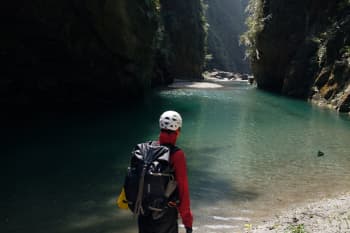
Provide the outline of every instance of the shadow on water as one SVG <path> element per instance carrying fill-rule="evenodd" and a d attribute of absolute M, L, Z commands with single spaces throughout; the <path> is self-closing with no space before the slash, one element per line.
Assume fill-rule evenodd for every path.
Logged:
<path fill-rule="evenodd" d="M 132 147 L 137 142 L 142 141 L 150 136 L 151 128 L 144 122 L 154 122 L 153 116 L 159 112 L 154 113 L 143 102 L 141 105 L 101 113 L 89 112 L 29 112 L 25 115 L 14 114 L 15 118 L 7 117 L 6 124 L 2 121 L 1 128 L 0 152 L 2 156 L 1 171 L 2 190 L 0 194 L 0 229 L 6 233 L 25 232 L 121 232 L 133 232 L 135 223 L 130 214 L 122 213 L 117 209 L 115 202 L 120 190 Z M 144 114 L 140 121 L 140 112 Z"/>
<path fill-rule="evenodd" d="M 196 124 L 203 114 L 200 108 L 203 103 L 190 96 L 191 102 L 184 99 L 156 97 L 146 99 L 138 105 L 114 109 L 106 112 L 85 112 L 45 113 L 41 112 L 18 116 L 14 119 L 9 119 L 8 124 L 2 124 L 1 145 L 0 149 L 4 159 L 2 165 L 2 191 L 0 195 L 0 204 L 2 211 L 0 218 L 0 229 L 8 233 L 30 232 L 37 233 L 62 233 L 113 232 L 124 233 L 135 232 L 136 224 L 130 212 L 118 210 L 115 201 L 120 191 L 132 148 L 137 143 L 156 138 L 158 134 L 158 117 L 164 110 L 175 109 L 182 113 L 185 119 L 193 119 L 184 124 Z M 188 144 L 186 140 L 182 144 L 188 159 L 188 165 L 192 203 L 194 207 L 205 205 L 210 205 L 223 200 L 235 202 L 257 199 L 259 194 L 245 190 L 241 190 L 224 174 L 211 168 L 216 162 L 215 154 L 225 148 L 201 145 L 197 147 Z M 191 137 L 193 132 L 185 131 L 186 138 Z"/>
<path fill-rule="evenodd" d="M 229 201 L 234 204 L 234 203 L 244 201 L 250 201 L 256 199 L 259 194 L 248 190 L 242 190 L 235 186 L 234 180 L 228 178 L 227 174 L 221 170 L 213 171 L 209 167 L 217 162 L 216 153 L 225 149 L 222 147 L 204 147 L 206 146 L 197 149 L 189 148 L 185 148 L 187 155 L 195 154 L 200 156 L 200 158 L 194 158 L 190 156 L 187 156 L 191 192 L 191 196 L 194 201 L 192 202 L 194 207 L 203 205 L 214 206 L 217 201 Z"/>

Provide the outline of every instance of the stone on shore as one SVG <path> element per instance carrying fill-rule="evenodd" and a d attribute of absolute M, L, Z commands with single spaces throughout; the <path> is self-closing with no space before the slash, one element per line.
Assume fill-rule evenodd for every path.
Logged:
<path fill-rule="evenodd" d="M 299 226 L 303 226 L 303 227 L 307 233 L 334 233 L 338 232 L 345 233 L 350 233 L 350 193 L 331 199 L 326 199 L 319 201 L 300 207 L 288 210 L 275 218 L 265 222 L 261 225 L 254 227 L 249 233 L 279 233 L 292 232 L 292 230 Z"/>

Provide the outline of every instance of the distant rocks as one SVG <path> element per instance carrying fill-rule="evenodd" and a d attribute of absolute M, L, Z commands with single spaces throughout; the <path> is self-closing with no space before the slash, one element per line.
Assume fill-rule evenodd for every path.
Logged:
<path fill-rule="evenodd" d="M 206 78 L 209 79 L 214 79 L 222 81 L 246 81 L 250 83 L 250 84 L 254 83 L 254 77 L 251 75 L 238 73 L 223 71 L 217 70 L 215 69 L 211 71 L 207 71 L 202 75 Z"/>

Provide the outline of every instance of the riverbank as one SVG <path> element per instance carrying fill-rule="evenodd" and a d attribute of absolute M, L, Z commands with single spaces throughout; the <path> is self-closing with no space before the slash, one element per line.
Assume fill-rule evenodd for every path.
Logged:
<path fill-rule="evenodd" d="M 255 226 L 247 224 L 246 227 L 246 232 L 253 233 L 327 233 L 350 233 L 350 193 L 346 193 L 344 194 L 340 194 L 337 198 L 326 199 L 289 209 L 276 216 L 275 218 L 265 221 L 261 225 Z"/>
<path fill-rule="evenodd" d="M 315 105 L 322 108 L 327 108 L 339 112 L 339 108 L 340 108 L 338 103 L 343 102 L 343 95 L 339 94 L 338 94 L 330 100 L 328 100 L 323 97 L 318 93 L 315 93 L 308 101 Z M 346 91 L 348 93 L 350 93 L 350 84 Z M 346 113 L 350 116 L 350 111 Z M 342 112 L 341 110 L 340 112 Z"/>

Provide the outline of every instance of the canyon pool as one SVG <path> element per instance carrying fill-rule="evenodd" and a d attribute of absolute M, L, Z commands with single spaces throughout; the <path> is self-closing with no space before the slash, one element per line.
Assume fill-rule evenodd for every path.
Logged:
<path fill-rule="evenodd" d="M 185 152 L 187 159 L 194 224 L 194 232 L 202 233 L 227 232 L 242 232 L 245 224 L 253 224 L 273 216 L 285 208 L 326 197 L 331 197 L 350 190 L 350 117 L 316 107 L 306 102 L 286 98 L 261 91 L 245 83 L 227 83 L 223 89 L 176 88 L 161 90 L 136 103 L 106 111 L 74 111 L 62 113 L 40 111 L 5 118 L 1 124 L 1 152 L 3 160 L 1 164 L 0 225 L 1 232 L 10 233 L 126 233 L 137 232 L 136 220 L 129 211 L 117 209 L 115 202 L 121 188 L 131 152 L 136 143 L 157 139 L 158 131 L 158 118 L 163 111 L 171 109 L 177 111 L 182 115 L 184 122 L 178 144 Z"/>

